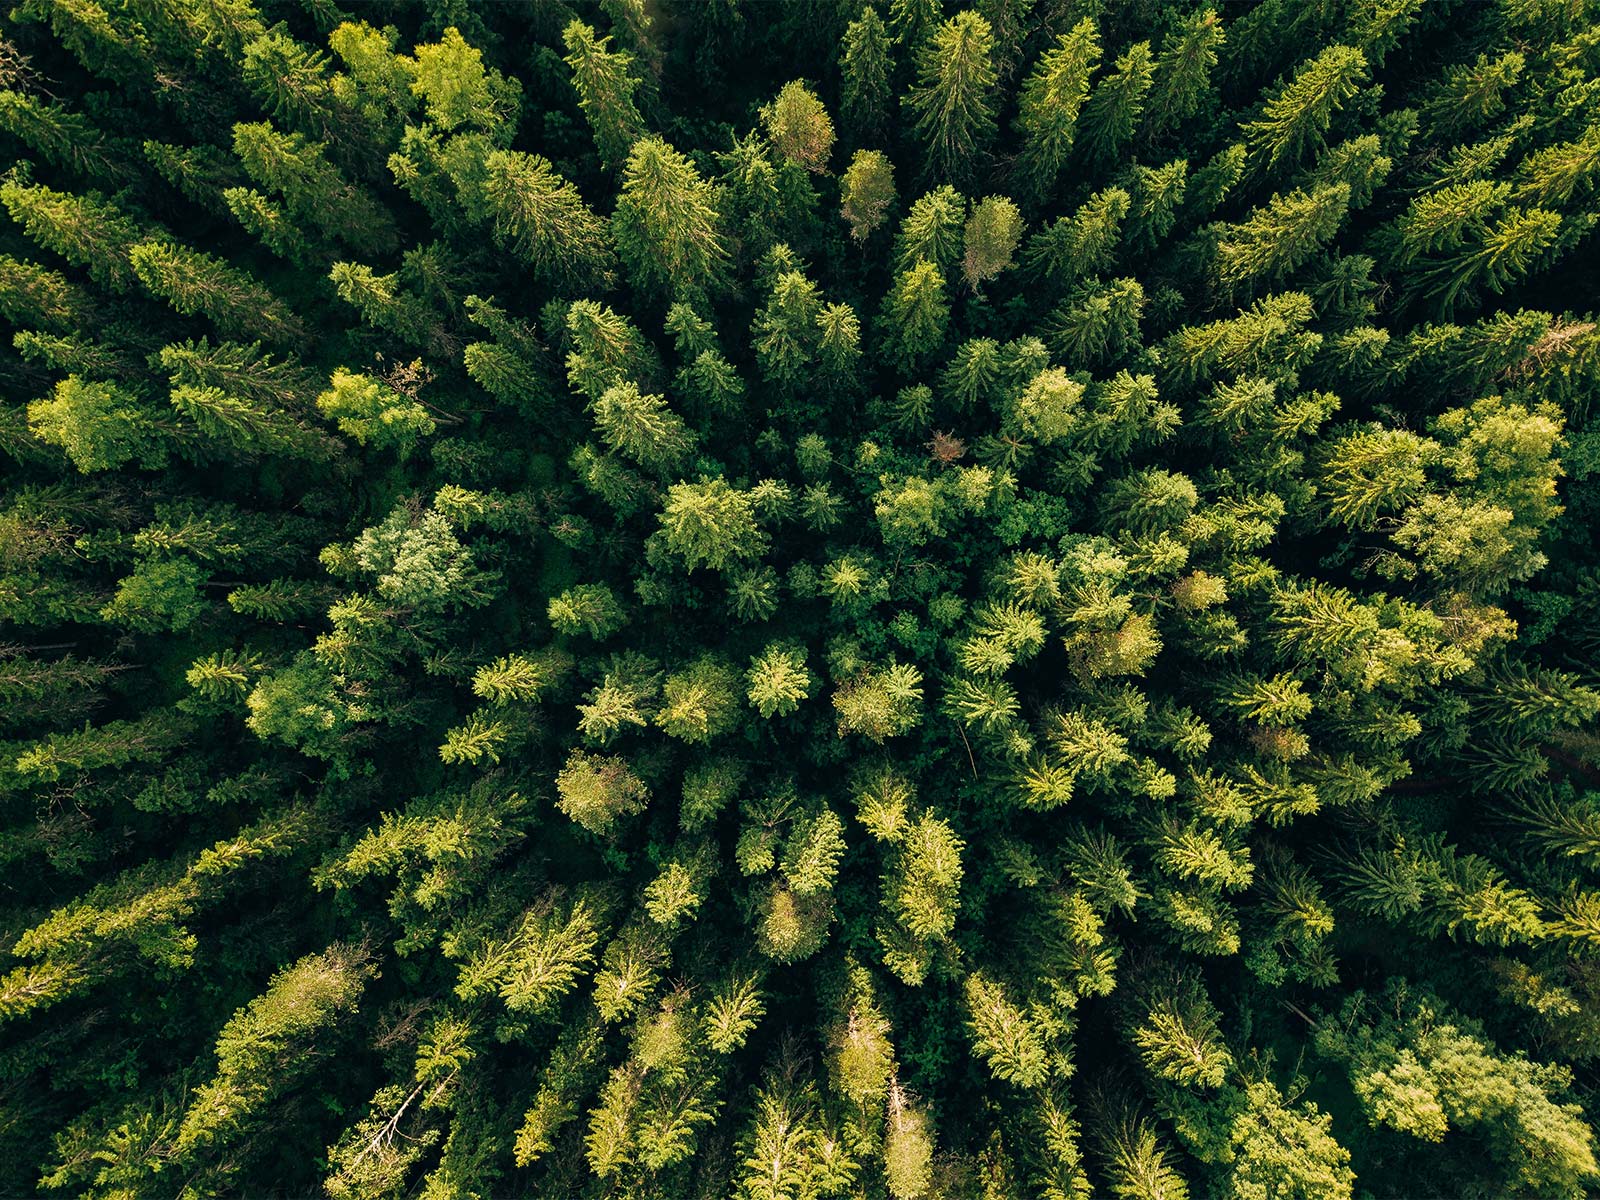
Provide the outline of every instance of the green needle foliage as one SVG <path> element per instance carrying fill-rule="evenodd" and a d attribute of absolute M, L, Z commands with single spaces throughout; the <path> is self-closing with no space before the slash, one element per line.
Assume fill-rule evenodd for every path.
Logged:
<path fill-rule="evenodd" d="M 1600 297 L 1600 6 L 1593 0 L 1101 3 L 1035 0 L 606 0 L 588 5 L 447 0 L 19 0 L 0 27 L 0 1196 L 629 1200 L 1397 1200 L 1425 1196 L 1575 1200 L 1600 1190 Z"/>

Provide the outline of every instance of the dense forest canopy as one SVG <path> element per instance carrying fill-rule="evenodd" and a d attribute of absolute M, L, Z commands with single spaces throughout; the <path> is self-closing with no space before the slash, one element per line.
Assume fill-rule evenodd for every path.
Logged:
<path fill-rule="evenodd" d="M 613 0 L 15 0 L 0 37 L 0 1195 L 152 1197 L 1125 1200 L 1581 1197 L 1600 1187 L 1593 1122 L 1600 1113 L 1600 327 L 1600 3 L 1585 0 Z"/>

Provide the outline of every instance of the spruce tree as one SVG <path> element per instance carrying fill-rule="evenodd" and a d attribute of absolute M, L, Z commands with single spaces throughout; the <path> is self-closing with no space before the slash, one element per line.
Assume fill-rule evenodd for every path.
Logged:
<path fill-rule="evenodd" d="M 1114 69 L 1099 80 L 1083 107 L 1078 140 L 1081 155 L 1092 161 L 1105 162 L 1123 151 L 1140 125 L 1148 96 L 1154 83 L 1155 65 L 1148 42 L 1137 42 L 1116 61 Z"/>
<path fill-rule="evenodd" d="M 997 78 L 992 60 L 993 44 L 989 24 L 977 12 L 965 11 L 945 22 L 919 49 L 916 62 L 919 83 L 905 95 L 905 103 L 915 120 L 914 130 L 926 147 L 930 170 L 962 181 L 972 177 L 995 132 L 996 108 L 993 93 Z"/>
<path fill-rule="evenodd" d="M 0 203 L 36 244 L 87 270 L 93 280 L 114 292 L 124 292 L 137 281 L 129 259 L 129 251 L 144 238 L 137 223 L 95 193 L 78 196 L 24 183 L 14 178 L 0 185 Z"/>
<path fill-rule="evenodd" d="M 1186 18 L 1164 38 L 1155 65 L 1155 76 L 1146 106 L 1144 130 L 1147 136 L 1158 136 L 1199 111 L 1204 103 L 1225 37 L 1221 18 L 1215 9 L 1202 8 Z"/>
<path fill-rule="evenodd" d="M 719 288 L 727 270 L 728 254 L 720 228 L 720 217 L 714 192 L 690 161 L 658 137 L 646 137 L 637 142 L 628 156 L 612 224 L 619 256 L 640 287 L 690 299 Z"/>
<path fill-rule="evenodd" d="M 1336 113 L 1362 89 L 1368 79 L 1367 59 L 1355 48 L 1333 45 L 1298 67 L 1294 75 L 1264 103 L 1260 117 L 1243 126 L 1253 165 L 1260 169 L 1273 169 L 1286 158 L 1293 162 L 1320 144 Z"/>
<path fill-rule="evenodd" d="M 1056 43 L 1043 54 L 1022 84 L 1018 99 L 1017 129 L 1024 142 L 1018 171 L 1032 195 L 1041 197 L 1052 188 L 1069 157 L 1077 130 L 1078 118 L 1089 95 L 1089 80 L 1100 59 L 1100 46 L 1095 22 L 1086 18 L 1057 39 Z"/>
<path fill-rule="evenodd" d="M 484 158 L 482 189 L 484 206 L 492 216 L 496 238 L 537 272 L 562 280 L 583 281 L 603 278 L 613 256 L 603 223 L 580 197 L 575 187 L 556 172 L 547 160 L 515 151 L 493 151 Z"/>
<path fill-rule="evenodd" d="M 841 114 L 845 128 L 857 144 L 874 142 L 886 132 L 892 93 L 890 76 L 893 65 L 888 35 L 875 7 L 869 4 L 863 7 L 861 15 L 847 26 L 841 40 L 840 67 L 842 78 L 842 103 Z"/>
<path fill-rule="evenodd" d="M 236 333 L 286 344 L 304 337 L 304 326 L 295 314 L 280 300 L 245 273 L 211 255 L 164 240 L 146 240 L 133 245 L 128 251 L 131 268 L 146 289 L 182 314 L 202 314 L 211 319 L 223 334 Z"/>
<path fill-rule="evenodd" d="M 566 27 L 561 37 L 568 53 L 564 60 L 571 72 L 580 107 L 590 125 L 601 160 L 608 168 L 617 169 L 626 161 L 634 143 L 645 134 L 645 125 L 632 96 L 639 82 L 631 73 L 632 56 L 625 51 L 610 51 L 610 37 L 596 38 L 594 29 L 575 18 Z"/>
<path fill-rule="evenodd" d="M 921 261 L 902 272 L 898 277 L 880 315 L 880 328 L 889 359 L 908 372 L 923 362 L 943 341 L 949 314 L 944 278 L 932 262 Z"/>

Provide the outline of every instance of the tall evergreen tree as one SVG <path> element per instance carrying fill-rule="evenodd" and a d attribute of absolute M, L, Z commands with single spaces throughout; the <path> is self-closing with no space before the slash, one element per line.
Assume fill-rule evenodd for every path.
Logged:
<path fill-rule="evenodd" d="M 519 152 L 494 150 L 483 161 L 482 196 L 492 218 L 497 239 L 537 272 L 565 281 L 590 281 L 604 277 L 613 257 L 604 224 L 584 202 L 573 185 L 561 177 L 546 160 Z"/>
<path fill-rule="evenodd" d="M 841 114 L 845 128 L 856 143 L 871 143 L 886 133 L 892 96 L 891 85 L 892 59 L 888 35 L 875 7 L 869 4 L 863 7 L 860 17 L 847 26 L 841 42 L 840 67 L 842 78 L 842 103 Z"/>
<path fill-rule="evenodd" d="M 992 60 L 993 44 L 989 25 L 977 12 L 965 11 L 945 22 L 917 52 L 918 82 L 904 101 L 915 121 L 915 131 L 926 147 L 931 170 L 960 180 L 972 178 L 995 133 L 996 109 L 994 93 L 997 77 Z"/>
<path fill-rule="evenodd" d="M 1085 17 L 1043 54 L 1023 83 L 1018 98 L 1017 129 L 1024 142 L 1017 168 L 1033 196 L 1047 195 L 1068 160 L 1076 135 L 1078 118 L 1089 95 L 1089 80 L 1100 59 L 1100 46 L 1095 22 Z"/>
<path fill-rule="evenodd" d="M 645 125 L 632 96 L 639 82 L 631 73 L 632 56 L 624 51 L 611 52 L 608 48 L 610 37 L 596 38 L 594 29 L 575 18 L 564 29 L 562 39 L 568 52 L 565 61 L 570 70 L 581 108 L 590 125 L 601 160 L 608 167 L 617 169 L 626 161 L 634 143 L 645 134 Z"/>
<path fill-rule="evenodd" d="M 619 255 L 640 287 L 690 299 L 718 289 L 725 278 L 729 254 L 723 240 L 715 192 L 689 160 L 659 138 L 651 137 L 639 140 L 629 154 L 612 223 Z"/>

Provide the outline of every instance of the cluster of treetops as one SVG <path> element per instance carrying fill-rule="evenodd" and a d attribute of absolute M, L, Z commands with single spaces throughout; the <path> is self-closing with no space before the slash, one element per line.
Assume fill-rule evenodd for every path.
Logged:
<path fill-rule="evenodd" d="M 227 1196 L 767 1200 L 1350 1200 L 1357 1197 L 1584 1197 L 1600 1186 L 1592 1121 L 1600 1112 L 1600 351 L 1593 228 L 1600 216 L 1600 6 L 1593 0 L 1268 0 L 1253 6 L 1143 0 L 517 0 L 18 0 L 0 27 L 0 1129 L 0 1193 L 130 1200 Z"/>

